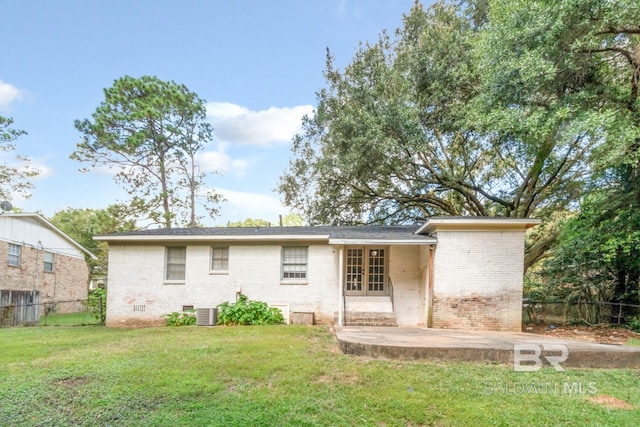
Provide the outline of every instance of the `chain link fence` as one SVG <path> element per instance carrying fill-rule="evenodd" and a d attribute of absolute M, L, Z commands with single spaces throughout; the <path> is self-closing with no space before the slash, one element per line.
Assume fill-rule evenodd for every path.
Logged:
<path fill-rule="evenodd" d="M 84 300 L 38 302 L 23 304 L 6 304 L 0 306 L 0 327 L 25 326 L 67 326 L 100 325 L 104 323 L 104 312 L 106 308 L 103 303 L 103 299 L 90 299 Z"/>
<path fill-rule="evenodd" d="M 534 301 L 525 299 L 523 303 L 523 322 L 528 323 L 561 324 L 576 324 L 580 323 L 591 324 L 597 324 L 620 325 L 626 324 L 632 318 L 637 318 L 640 314 L 640 305 L 635 305 L 620 303 L 583 301 L 576 302 L 572 301 Z"/>

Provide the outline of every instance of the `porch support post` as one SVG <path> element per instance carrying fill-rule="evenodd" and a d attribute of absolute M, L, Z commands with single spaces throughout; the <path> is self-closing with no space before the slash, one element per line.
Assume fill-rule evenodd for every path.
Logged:
<path fill-rule="evenodd" d="M 344 273 L 344 247 L 342 244 L 339 248 L 339 257 L 338 296 L 338 325 L 343 327 L 344 323 L 344 309 L 345 311 L 344 302 Z"/>

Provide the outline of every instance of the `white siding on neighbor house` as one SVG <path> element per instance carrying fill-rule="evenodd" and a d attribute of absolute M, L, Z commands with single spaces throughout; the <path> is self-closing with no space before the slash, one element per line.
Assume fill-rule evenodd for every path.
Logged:
<path fill-rule="evenodd" d="M 331 321 L 338 308 L 338 250 L 327 245 L 308 245 L 308 267 L 306 284 L 289 284 L 281 278 L 281 259 L 282 245 L 243 245 L 229 244 L 229 269 L 227 275 L 210 271 L 210 245 L 187 245 L 185 280 L 183 284 L 168 283 L 164 279 L 165 245 L 123 245 L 111 244 L 109 248 L 109 278 L 107 324 L 112 326 L 123 325 L 139 325 L 159 323 L 162 315 L 181 310 L 185 304 L 200 308 L 214 307 L 226 301 L 236 301 L 236 291 L 240 291 L 250 299 L 264 301 L 270 304 L 289 304 L 291 312 L 314 312 L 318 320 Z"/>
<path fill-rule="evenodd" d="M 523 257 L 524 243 L 524 233 L 520 231 L 439 231 L 434 263 L 433 308 L 433 326 L 480 329 L 521 330 L 522 297 L 524 261 Z"/>
<path fill-rule="evenodd" d="M 45 250 L 50 252 L 57 253 L 84 260 L 84 253 L 67 239 L 58 233 L 52 230 L 36 219 L 25 216 L 20 216 L 0 215 L 0 240 L 21 245 L 26 245 Z"/>

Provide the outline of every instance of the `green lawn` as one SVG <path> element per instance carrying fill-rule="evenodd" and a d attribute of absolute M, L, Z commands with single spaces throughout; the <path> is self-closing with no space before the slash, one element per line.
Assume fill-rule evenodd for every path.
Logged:
<path fill-rule="evenodd" d="M 504 365 L 422 361 L 372 360 L 343 355 L 337 350 L 333 336 L 323 327 L 275 326 L 247 327 L 170 327 L 127 330 L 98 327 L 60 327 L 53 328 L 17 328 L 0 330 L 0 425 L 25 426 L 107 425 L 114 426 L 310 426 L 525 425 L 597 425 L 636 426 L 640 417 L 640 372 L 632 370 L 584 370 L 517 372 Z"/>
<path fill-rule="evenodd" d="M 82 312 L 63 314 L 57 314 L 57 313 L 40 316 L 39 323 L 40 326 L 72 326 L 95 325 L 99 324 L 99 319 L 97 319 L 94 313 L 87 311 Z"/>

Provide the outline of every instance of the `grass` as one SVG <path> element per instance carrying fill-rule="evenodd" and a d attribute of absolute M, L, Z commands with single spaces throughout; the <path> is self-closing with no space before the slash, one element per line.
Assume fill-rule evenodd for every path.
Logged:
<path fill-rule="evenodd" d="M 631 338 L 627 341 L 626 345 L 635 346 L 640 346 L 640 339 Z"/>
<path fill-rule="evenodd" d="M 0 425 L 23 426 L 95 425 L 126 426 L 318 426 L 517 425 L 636 425 L 640 414 L 640 376 L 636 370 L 569 370 L 560 373 L 547 369 L 537 372 L 515 372 L 506 365 L 420 361 L 398 361 L 359 358 L 340 354 L 331 335 L 324 327 L 280 326 L 241 327 L 171 327 L 125 330 L 93 326 L 60 328 L 24 328 L 0 329 Z"/>
<path fill-rule="evenodd" d="M 78 326 L 95 325 L 99 323 L 99 321 L 92 312 L 86 311 L 82 312 L 63 314 L 57 314 L 57 313 L 40 316 L 39 323 L 40 326 L 71 326 L 75 325 Z"/>

